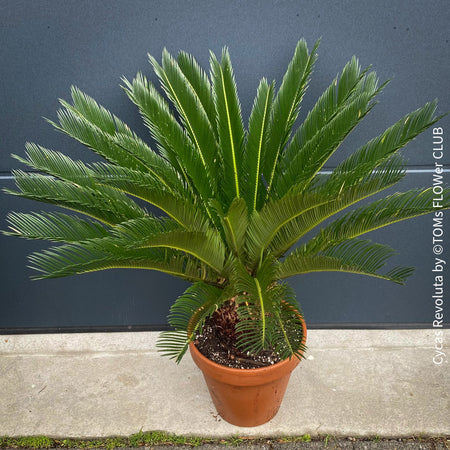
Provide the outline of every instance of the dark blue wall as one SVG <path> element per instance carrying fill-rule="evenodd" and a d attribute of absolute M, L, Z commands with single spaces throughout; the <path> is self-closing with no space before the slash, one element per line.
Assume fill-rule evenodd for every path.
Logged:
<path fill-rule="evenodd" d="M 140 69 L 153 78 L 147 59 L 147 51 L 158 58 L 164 46 L 174 53 L 182 49 L 194 54 L 203 67 L 208 68 L 209 48 L 218 54 L 224 44 L 230 48 L 244 116 L 248 117 L 259 79 L 264 76 L 279 83 L 299 38 L 305 37 L 311 46 L 320 37 L 319 57 L 311 84 L 303 105 L 303 116 L 352 55 L 358 55 L 363 66 L 372 64 L 382 80 L 393 79 L 380 98 L 381 102 L 349 138 L 330 166 L 408 112 L 437 97 L 440 113 L 450 109 L 449 75 L 450 71 L 449 1 L 332 1 L 216 1 L 58 0 L 0 1 L 0 78 L 2 82 L 0 93 L 0 183 L 2 187 L 12 187 L 9 171 L 18 164 L 8 156 L 12 153 L 23 154 L 25 141 L 32 141 L 86 160 L 91 158 L 90 153 L 46 124 L 42 117 L 55 118 L 59 98 L 69 98 L 70 86 L 76 85 L 99 101 L 130 125 L 144 138 L 147 134 L 134 107 L 119 87 L 121 75 L 132 78 Z M 163 325 L 171 302 L 185 289 L 186 283 L 154 272 L 130 271 L 109 271 L 58 280 L 30 282 L 25 255 L 43 245 L 0 236 L 0 328 Z M 293 283 L 309 324 L 334 323 L 372 324 L 377 323 L 430 324 L 433 319 L 432 284 L 431 217 L 423 217 L 374 233 L 373 238 L 392 245 L 399 250 L 398 264 L 417 266 L 417 271 L 405 288 L 374 279 L 338 274 L 313 274 L 295 279 Z M 434 160 L 431 155 L 432 135 L 430 129 L 407 147 L 410 173 L 401 188 L 431 185 Z M 5 228 L 3 220 L 8 210 L 39 210 L 44 206 L 1 194 L 0 198 L 1 228 Z M 450 128 L 450 120 L 449 115 L 440 122 L 446 133 Z M 448 169 L 450 160 L 447 152 L 445 159 Z M 445 225 L 449 230 L 447 212 Z M 446 318 L 450 316 L 447 303 Z"/>

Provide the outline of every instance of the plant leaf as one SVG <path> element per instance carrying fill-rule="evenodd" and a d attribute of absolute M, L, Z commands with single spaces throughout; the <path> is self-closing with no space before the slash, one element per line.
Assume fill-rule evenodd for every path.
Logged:
<path fill-rule="evenodd" d="M 151 175 L 116 166 L 105 164 L 95 164 L 92 169 L 95 170 L 95 176 L 99 184 L 106 185 L 141 199 L 160 209 L 186 229 L 197 230 L 202 230 L 207 226 L 208 220 L 202 208 L 196 206 L 196 199 L 190 199 L 189 192 L 185 192 L 184 196 L 174 194 L 160 189 Z"/>
<path fill-rule="evenodd" d="M 28 173 L 21 171 L 13 171 L 13 176 L 20 191 L 15 191 L 7 189 L 4 191 L 10 194 L 59 206 L 68 209 L 82 213 L 109 225 L 113 225 L 122 221 L 147 215 L 147 212 L 140 207 L 121 192 L 105 186 L 94 189 L 70 183 L 47 176 L 38 174 Z"/>
<path fill-rule="evenodd" d="M 227 300 L 227 296 L 223 289 L 207 285 L 205 283 L 197 282 L 188 288 L 175 302 L 170 311 L 169 318 L 169 323 L 175 330 L 161 333 L 156 346 L 163 355 L 175 360 L 178 364 L 186 352 L 190 342 L 194 339 L 196 331 L 200 330 L 206 318 L 212 314 L 217 309 Z"/>
<path fill-rule="evenodd" d="M 224 269 L 225 248 L 218 233 L 214 230 L 210 229 L 206 231 L 193 231 L 181 230 L 174 228 L 173 222 L 168 222 L 170 227 L 168 230 L 160 229 L 159 226 L 167 227 L 167 222 L 157 224 L 155 229 L 155 219 L 143 218 L 139 220 L 130 221 L 120 225 L 117 229 L 120 233 L 119 237 L 128 239 L 130 248 L 141 248 L 164 247 L 184 252 L 190 254 L 200 260 L 219 273 Z"/>
<path fill-rule="evenodd" d="M 375 171 L 368 176 L 354 184 L 338 186 L 336 183 L 331 190 L 325 190 L 319 185 L 317 189 L 307 192 L 325 195 L 326 194 L 329 201 L 310 209 L 287 223 L 282 227 L 269 245 L 269 249 L 276 257 L 280 257 L 286 253 L 300 238 L 327 219 L 337 214 L 352 205 L 393 185 L 403 178 L 404 174 L 403 167 L 398 165 L 398 160 L 394 159 L 387 162 L 380 171 Z"/>
<path fill-rule="evenodd" d="M 104 237 L 109 235 L 108 230 L 96 222 L 82 219 L 76 216 L 71 216 L 60 213 L 32 213 L 28 214 L 24 213 L 8 213 L 7 220 L 10 231 L 2 233 L 9 235 L 13 235 L 30 239 L 42 239 L 59 242 L 74 242 L 78 241 Z"/>
<path fill-rule="evenodd" d="M 304 250 L 308 253 L 322 251 L 332 246 L 334 246 L 346 240 L 352 239 L 366 233 L 394 223 L 443 209 L 450 209 L 450 189 L 444 189 L 442 193 L 442 199 L 437 206 L 435 200 L 436 196 L 433 192 L 433 187 L 423 190 L 419 189 L 415 189 L 402 193 L 396 193 L 368 204 L 348 213 L 321 229 L 317 236 L 311 239 L 308 243 L 303 246 Z"/>
<path fill-rule="evenodd" d="M 247 234 L 247 248 L 251 267 L 255 268 L 257 264 L 261 261 L 264 250 L 268 248 L 274 238 L 288 223 L 305 214 L 310 210 L 332 201 L 329 196 L 315 193 L 298 193 L 294 194 L 289 194 L 280 199 L 269 201 L 260 212 L 254 212 L 251 218 Z"/>
<path fill-rule="evenodd" d="M 263 175 L 267 183 L 266 199 L 271 190 L 280 155 L 289 138 L 291 130 L 298 116 L 299 106 L 308 86 L 313 67 L 317 57 L 316 51 L 320 42 L 318 40 L 309 55 L 306 42 L 303 38 L 298 42 L 293 57 L 283 78 L 282 83 L 274 101 L 270 123 L 271 133 L 266 154 L 263 159 Z"/>
<path fill-rule="evenodd" d="M 366 175 L 374 170 L 422 132 L 434 124 L 441 117 L 435 117 L 437 102 L 433 101 L 414 111 L 408 114 L 403 117 L 377 137 L 371 140 L 365 145 L 361 147 L 337 166 L 330 177 L 330 182 L 334 182 L 334 180 L 347 174 L 354 173 L 361 177 Z"/>
<path fill-rule="evenodd" d="M 353 273 L 371 276 L 391 281 L 400 284 L 404 284 L 406 278 L 411 275 L 414 269 L 409 267 L 397 267 L 385 274 L 381 274 L 378 272 L 384 265 L 387 259 L 395 253 L 393 249 L 387 246 L 363 240 L 354 239 L 345 241 L 335 246 L 331 246 L 325 251 L 318 254 L 307 254 L 301 249 L 297 249 L 287 256 L 285 260 L 280 264 L 279 270 L 280 278 L 286 278 L 295 275 L 304 273 L 328 271 L 336 271 Z"/>
<path fill-rule="evenodd" d="M 222 52 L 222 58 L 220 64 L 215 56 L 212 52 L 210 60 L 213 92 L 213 97 L 215 106 L 219 139 L 220 164 L 222 165 L 222 173 L 220 173 L 220 177 L 221 184 L 219 190 L 224 196 L 225 200 L 225 207 L 228 207 L 233 199 L 241 197 L 242 169 L 242 155 L 244 136 L 244 128 L 241 115 L 241 111 L 232 67 L 228 51 L 225 47 Z"/>
<path fill-rule="evenodd" d="M 319 99 L 305 121 L 299 128 L 282 157 L 281 166 L 274 188 L 276 196 L 283 196 L 294 184 L 300 184 L 304 190 L 314 177 L 347 136 L 374 106 L 373 99 L 380 91 L 377 87 L 376 73 L 372 72 L 365 76 L 360 76 L 360 70 L 358 61 L 354 59 L 346 65 L 341 76 L 348 91 L 344 90 L 336 78 L 331 85 Z M 348 67 L 353 67 L 353 74 L 350 78 Z"/>
<path fill-rule="evenodd" d="M 201 163 L 202 171 L 202 176 L 207 178 L 210 189 L 207 191 L 200 190 L 206 200 L 212 197 L 213 193 L 216 189 L 217 177 L 216 172 L 217 172 L 215 159 L 217 154 L 217 145 L 211 124 L 201 102 L 196 94 L 191 88 L 190 84 L 179 67 L 175 59 L 164 49 L 162 57 L 162 68 L 153 57 L 149 55 L 150 61 L 167 95 L 177 109 L 189 137 Z"/>
<path fill-rule="evenodd" d="M 217 125 L 215 113 L 215 108 L 212 96 L 212 88 L 208 77 L 204 71 L 199 65 L 193 56 L 183 51 L 180 51 L 177 58 L 179 67 L 183 73 L 202 106 L 209 120 L 210 125 L 218 142 Z"/>
<path fill-rule="evenodd" d="M 242 257 L 245 249 L 245 238 L 249 220 L 248 219 L 248 213 L 247 206 L 243 198 L 235 198 L 231 204 L 226 214 L 223 213 L 223 211 L 219 211 L 225 238 L 227 245 L 236 257 Z"/>
<path fill-rule="evenodd" d="M 213 284 L 217 283 L 217 273 L 208 269 L 195 258 L 165 249 L 132 249 L 120 245 L 119 239 L 109 238 L 95 239 L 81 243 L 67 244 L 32 254 L 28 257 L 32 268 L 42 274 L 33 277 L 33 279 L 39 279 L 56 278 L 108 269 L 125 269 L 123 268 L 157 270 L 190 281 L 202 281 Z"/>
<path fill-rule="evenodd" d="M 262 161 L 267 150 L 267 146 L 269 137 L 269 122 L 273 98 L 273 92 L 274 84 L 268 85 L 267 80 L 263 78 L 259 84 L 249 121 L 248 134 L 243 163 L 246 179 L 243 187 L 243 191 L 250 213 L 258 208 L 257 202 L 259 189 L 265 189 L 261 178 L 262 172 Z"/>

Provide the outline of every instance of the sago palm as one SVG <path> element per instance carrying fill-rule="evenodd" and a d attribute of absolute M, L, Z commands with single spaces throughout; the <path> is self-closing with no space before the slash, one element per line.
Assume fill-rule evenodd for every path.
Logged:
<path fill-rule="evenodd" d="M 72 88 L 72 104 L 62 100 L 57 122 L 49 122 L 57 129 L 74 138 L 107 161 L 87 164 L 30 142 L 26 147 L 26 158 L 14 156 L 33 171 L 13 171 L 18 190 L 6 192 L 82 213 L 84 217 L 61 213 L 11 213 L 8 217 L 10 235 L 57 242 L 52 248 L 29 256 L 31 267 L 40 272 L 35 278 L 50 278 L 114 268 L 152 269 L 168 273 L 193 283 L 172 307 L 168 320 L 174 331 L 162 333 L 159 344 L 163 352 L 179 361 L 206 319 L 232 298 L 239 318 L 236 325 L 239 349 L 254 354 L 269 348 L 284 358 L 301 354 L 301 324 L 290 305 L 297 307 L 292 289 L 282 280 L 298 274 L 320 271 L 340 271 L 372 276 L 402 284 L 413 271 L 411 267 L 396 267 L 383 272 L 386 261 L 394 252 L 392 248 L 359 237 L 383 226 L 434 211 L 432 189 L 416 189 L 387 196 L 339 215 L 334 221 L 324 221 L 353 205 L 398 183 L 405 175 L 404 164 L 398 150 L 437 121 L 435 101 L 407 115 L 338 164 L 330 175 L 320 170 L 350 132 L 376 104 L 375 99 L 385 85 L 379 86 L 376 74 L 369 69 L 362 70 L 356 57 L 351 59 L 318 100 L 301 125 L 293 131 L 316 58 L 317 43 L 310 53 L 304 40 L 299 42 L 279 88 L 265 79 L 260 81 L 246 129 L 244 125 L 229 54 L 224 48 L 220 60 L 211 52 L 209 77 L 191 55 L 181 51 L 176 59 L 164 49 L 161 64 L 149 57 L 164 92 L 164 96 L 141 72 L 131 81 L 123 78 L 123 89 L 137 106 L 156 148 L 138 137 L 127 125 L 77 88 Z M 139 198 L 161 212 L 158 216 L 134 200 Z M 447 188 L 441 208 L 449 208 L 450 196 Z"/>

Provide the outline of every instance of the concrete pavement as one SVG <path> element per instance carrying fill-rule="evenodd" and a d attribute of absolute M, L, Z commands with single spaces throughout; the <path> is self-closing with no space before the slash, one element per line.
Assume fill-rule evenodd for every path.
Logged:
<path fill-rule="evenodd" d="M 45 435 L 53 437 L 87 437 L 126 436 L 140 431 L 160 430 L 169 433 L 215 437 L 236 435 L 262 437 L 289 435 L 375 436 L 392 437 L 419 435 L 450 435 L 450 373 L 447 355 L 441 365 L 435 363 L 435 335 L 433 330 L 309 330 L 307 357 L 293 373 L 285 398 L 278 415 L 267 424 L 253 428 L 241 428 L 228 424 L 217 415 L 200 372 L 187 355 L 180 365 L 160 356 L 155 349 L 157 332 L 32 335 L 4 335 L 0 337 L 0 435 L 17 436 Z M 444 330 L 443 353 L 450 353 L 450 330 Z"/>

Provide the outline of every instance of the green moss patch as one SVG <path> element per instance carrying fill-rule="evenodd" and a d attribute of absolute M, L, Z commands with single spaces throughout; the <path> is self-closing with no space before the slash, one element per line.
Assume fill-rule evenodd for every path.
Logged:
<path fill-rule="evenodd" d="M 345 440 L 356 441 L 370 441 L 375 442 L 393 440 L 383 438 L 377 435 L 370 437 L 339 437 L 328 435 L 321 435 L 312 437 L 308 434 L 300 436 L 288 436 L 268 438 L 255 438 L 235 435 L 227 438 L 210 438 L 191 436 L 181 436 L 158 431 L 146 432 L 141 431 L 128 437 L 113 437 L 93 439 L 78 439 L 72 438 L 62 439 L 52 438 L 45 436 L 21 437 L 0 437 L 0 448 L 21 449 L 95 449 L 99 448 L 110 450 L 115 449 L 160 446 L 185 446 L 196 447 L 209 444 L 218 444 L 226 446 L 255 445 L 280 443 L 305 442 L 318 441 L 323 442 L 324 448 L 333 447 L 337 443 Z M 450 436 L 436 437 L 428 437 L 422 435 L 397 439 L 404 442 L 431 442 L 435 444 L 441 443 L 446 448 L 450 448 Z"/>

